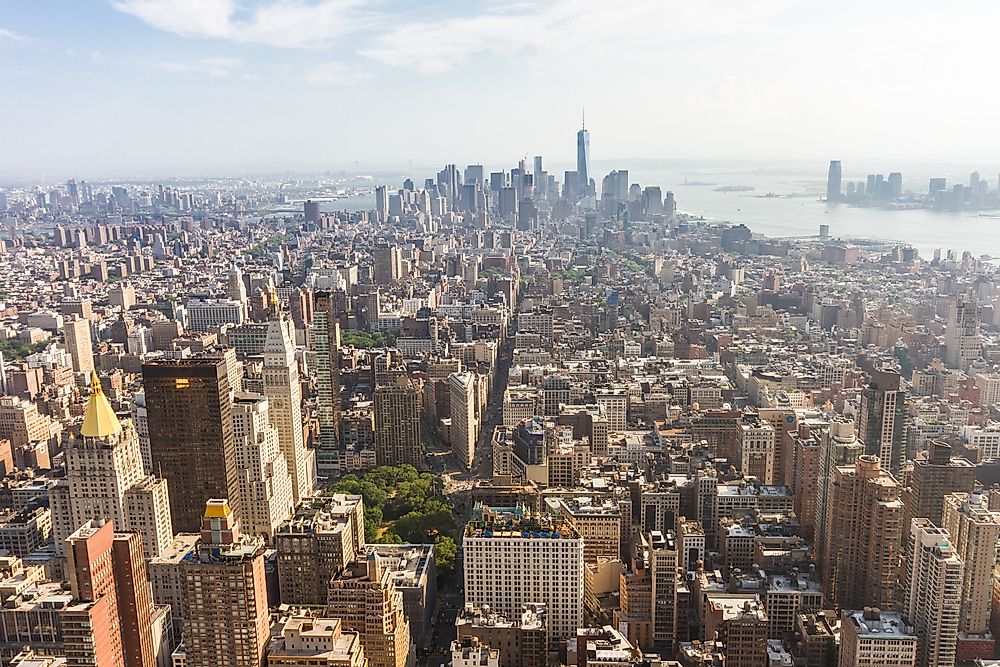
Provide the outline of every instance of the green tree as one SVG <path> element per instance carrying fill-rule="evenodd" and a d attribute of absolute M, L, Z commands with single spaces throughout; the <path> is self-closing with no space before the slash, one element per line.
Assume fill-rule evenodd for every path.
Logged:
<path fill-rule="evenodd" d="M 445 535 L 440 535 L 435 539 L 434 546 L 434 552 L 438 575 L 445 577 L 449 576 L 454 572 L 457 553 L 457 545 L 455 541 L 452 537 Z"/>

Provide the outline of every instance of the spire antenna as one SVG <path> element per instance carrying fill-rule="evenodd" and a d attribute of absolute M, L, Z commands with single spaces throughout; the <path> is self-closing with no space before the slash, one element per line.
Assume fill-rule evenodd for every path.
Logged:
<path fill-rule="evenodd" d="M 581 129 L 585 129 L 585 107 L 581 107 Z"/>

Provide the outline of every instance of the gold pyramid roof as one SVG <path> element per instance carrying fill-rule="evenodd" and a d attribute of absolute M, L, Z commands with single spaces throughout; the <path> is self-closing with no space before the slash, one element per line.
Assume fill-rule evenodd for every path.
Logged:
<path fill-rule="evenodd" d="M 122 426 L 109 401 L 104 394 L 96 372 L 92 374 L 90 386 L 91 391 L 80 433 L 85 437 L 107 437 L 122 432 Z"/>

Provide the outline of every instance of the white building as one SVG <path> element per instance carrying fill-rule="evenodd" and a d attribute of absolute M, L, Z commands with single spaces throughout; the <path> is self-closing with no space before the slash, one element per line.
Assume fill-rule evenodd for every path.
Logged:
<path fill-rule="evenodd" d="M 952 545 L 947 531 L 935 526 L 927 519 L 918 518 L 912 520 L 910 531 L 913 547 L 910 570 L 905 576 L 903 595 L 903 611 L 919 637 L 916 666 L 921 667 L 954 667 L 956 660 L 956 644 L 958 638 L 964 564 Z"/>
<path fill-rule="evenodd" d="M 550 644 L 575 636 L 577 628 L 583 626 L 584 570 L 584 545 L 582 537 L 565 518 L 525 516 L 520 510 L 509 508 L 495 510 L 479 506 L 474 509 L 473 518 L 467 526 L 463 542 L 466 602 L 480 608 L 487 605 L 495 612 L 509 618 L 518 618 L 525 604 L 540 603 L 547 605 L 547 628 Z"/>
<path fill-rule="evenodd" d="M 68 440 L 65 445 L 66 478 L 51 488 L 49 494 L 53 519 L 53 537 L 57 553 L 63 556 L 66 538 L 90 520 L 99 519 L 111 520 L 124 531 L 142 530 L 149 534 L 144 539 L 145 557 L 155 557 L 157 546 L 172 537 L 169 512 L 163 513 L 163 502 L 169 506 L 166 480 L 152 480 L 144 473 L 137 434 L 130 421 L 122 424 L 115 414 L 95 374 L 92 378 L 89 399 L 79 437 Z M 131 490 L 137 488 L 155 487 L 157 502 L 128 504 L 126 499 Z"/>
<path fill-rule="evenodd" d="M 917 637 L 912 627 L 908 626 L 901 614 L 897 612 L 881 611 L 875 607 L 862 610 L 844 611 L 841 626 L 841 643 L 838 663 L 838 667 L 912 667 L 916 664 L 917 654 Z"/>
<path fill-rule="evenodd" d="M 291 320 L 273 320 L 268 324 L 266 341 L 264 347 L 264 389 L 269 405 L 268 415 L 271 424 L 277 429 L 280 449 L 292 481 L 293 502 L 298 503 L 301 498 L 311 496 L 315 485 L 314 475 L 315 465 L 310 460 L 311 454 L 305 446 L 301 408 L 302 399 L 298 364 L 295 357 L 294 336 L 289 330 L 292 325 Z"/>
<path fill-rule="evenodd" d="M 234 396 L 232 412 L 233 432 L 236 445 L 236 464 L 241 503 L 240 525 L 247 534 L 264 535 L 269 542 L 278 526 L 292 515 L 294 508 L 291 479 L 285 459 L 281 454 L 277 429 L 269 423 L 268 399 L 260 395 L 243 393 Z"/>
<path fill-rule="evenodd" d="M 227 299 L 189 299 L 186 304 L 188 327 L 191 331 L 198 332 L 214 331 L 226 324 L 237 325 L 243 324 L 245 320 L 245 304 L 241 302 Z"/>

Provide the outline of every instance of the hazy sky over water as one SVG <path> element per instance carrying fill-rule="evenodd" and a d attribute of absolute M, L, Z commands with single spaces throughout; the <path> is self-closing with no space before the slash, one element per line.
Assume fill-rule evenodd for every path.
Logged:
<path fill-rule="evenodd" d="M 813 2 L 784 0 L 685 2 L 666 0 L 550 0 L 546 2 L 349 0 L 1 0 L 0 23 L 0 172 L 58 170 L 128 172 L 337 168 L 475 161 L 507 163 L 537 153 L 554 162 L 571 161 L 581 108 L 585 105 L 593 158 L 805 160 L 868 159 L 887 165 L 900 161 L 1000 161 L 995 31 L 1000 22 L 1000 3 L 990 0 L 945 3 L 916 0 Z"/>

